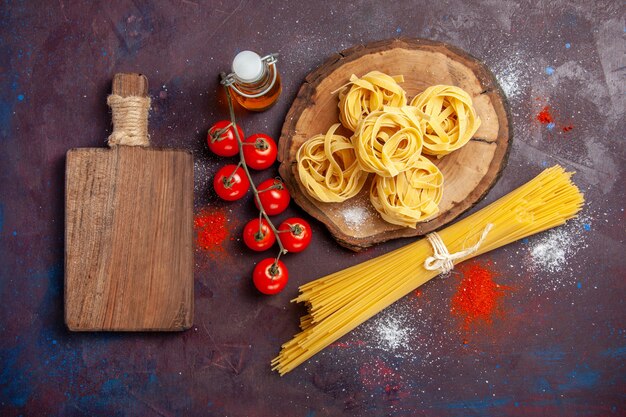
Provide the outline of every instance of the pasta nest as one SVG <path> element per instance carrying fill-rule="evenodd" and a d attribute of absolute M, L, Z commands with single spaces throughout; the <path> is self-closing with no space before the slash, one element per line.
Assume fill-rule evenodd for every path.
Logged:
<path fill-rule="evenodd" d="M 317 135 L 307 140 L 298 150 L 296 157 L 299 179 L 309 195 L 322 202 L 342 202 L 356 195 L 363 187 L 367 179 L 368 173 L 362 170 L 356 157 L 354 148 L 350 139 L 334 133 L 341 124 L 337 123 L 332 126 L 325 135 Z"/>
<path fill-rule="evenodd" d="M 423 142 L 423 135 L 419 120 L 413 108 L 406 106 L 401 108 L 391 107 L 384 107 L 384 110 L 372 112 L 359 123 L 352 139 L 358 160 L 363 170 L 387 177 L 392 177 L 415 165 L 421 154 Z"/>
<path fill-rule="evenodd" d="M 390 223 L 407 227 L 415 228 L 417 223 L 425 220 L 439 212 L 438 204 L 442 200 L 444 179 L 440 170 L 429 160 L 422 155 L 416 165 L 394 177 L 383 177 L 377 176 L 373 179 L 370 190 L 370 201 L 383 219 Z"/>
<path fill-rule="evenodd" d="M 458 87 L 443 85 L 436 85 L 428 88 L 420 94 L 413 98 L 410 104 L 426 115 L 421 118 L 421 126 L 424 133 L 423 150 L 425 154 L 434 155 L 439 158 L 451 152 L 460 148 L 470 140 L 480 126 L 481 122 L 474 109 L 471 98 L 468 93 Z"/>
<path fill-rule="evenodd" d="M 350 82 L 342 87 L 339 96 L 339 100 L 340 120 L 344 127 L 352 131 L 356 130 L 358 124 L 362 118 L 374 111 L 382 110 L 384 106 L 388 106 L 401 107 L 407 104 L 406 92 L 397 84 L 404 81 L 403 75 L 391 76 L 378 71 L 372 71 L 360 78 L 353 74 L 350 78 Z"/>

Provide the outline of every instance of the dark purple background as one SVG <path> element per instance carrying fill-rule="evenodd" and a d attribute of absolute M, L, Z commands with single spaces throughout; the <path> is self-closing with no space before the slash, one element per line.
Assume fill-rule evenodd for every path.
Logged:
<path fill-rule="evenodd" d="M 1 9 L 0 100 L 0 415 L 174 416 L 178 415 L 227 416 L 591 416 L 626 415 L 626 388 L 624 196 L 624 61 L 626 32 L 622 2 L 556 1 L 533 3 L 508 1 L 382 2 L 378 1 L 234 2 L 59 2 L 4 2 Z M 279 53 L 284 92 L 278 104 L 266 113 L 240 115 L 246 132 L 263 131 L 277 138 L 286 112 L 304 77 L 333 53 L 354 45 L 398 36 L 421 37 L 448 42 L 487 62 L 509 98 L 515 134 L 508 166 L 485 202 L 492 201 L 556 162 L 578 172 L 574 179 L 588 199 L 581 218 L 559 229 L 498 250 L 478 259 L 498 273 L 497 281 L 510 287 L 493 322 L 465 332 L 449 307 L 460 277 L 458 273 L 423 286 L 421 297 L 410 295 L 284 378 L 270 372 L 269 361 L 296 331 L 302 308 L 288 304 L 300 284 L 408 243 L 410 239 L 388 243 L 357 255 L 340 248 L 316 222 L 313 249 L 285 258 L 292 276 L 288 288 L 278 296 L 262 297 L 249 284 L 253 264 L 267 255 L 252 255 L 237 239 L 243 224 L 255 213 L 250 200 L 225 205 L 210 191 L 211 176 L 223 162 L 206 151 L 203 137 L 211 123 L 226 116 L 223 100 L 217 101 L 217 75 L 240 49 Z M 65 152 L 72 147 L 103 147 L 111 125 L 105 101 L 115 71 L 135 71 L 148 75 L 154 104 L 150 124 L 153 145 L 193 149 L 196 157 L 196 209 L 225 210 L 231 220 L 224 252 L 197 251 L 195 325 L 191 331 L 173 334 L 71 334 L 63 325 L 63 209 Z M 535 116 L 548 104 L 556 124 L 540 124 Z M 295 206 L 279 218 L 304 213 Z"/>

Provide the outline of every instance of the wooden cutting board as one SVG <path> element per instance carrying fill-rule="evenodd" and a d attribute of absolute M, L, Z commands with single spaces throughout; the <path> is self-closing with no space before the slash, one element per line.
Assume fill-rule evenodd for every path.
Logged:
<path fill-rule="evenodd" d="M 494 184 L 506 163 L 512 135 L 509 113 L 505 97 L 493 75 L 485 65 L 462 50 L 446 44 L 422 39 L 393 39 L 350 48 L 331 57 L 320 67 L 307 76 L 285 119 L 279 142 L 278 158 L 281 163 L 279 170 L 297 204 L 314 217 L 324 223 L 339 244 L 356 251 L 377 243 L 397 238 L 423 235 L 444 226 L 479 202 Z M 352 73 L 360 77 L 373 69 L 392 75 L 404 75 L 405 81 L 401 85 L 407 93 L 409 100 L 429 86 L 443 84 L 459 86 L 471 95 L 477 113 L 482 123 L 474 138 L 464 147 L 440 159 L 432 159 L 444 175 L 444 190 L 439 215 L 419 224 L 416 229 L 402 227 L 385 222 L 378 214 L 369 201 L 369 181 L 357 196 L 342 203 L 322 203 L 309 196 L 297 176 L 296 153 L 302 143 L 314 135 L 326 132 L 331 125 L 338 122 L 338 95 L 330 93 L 347 83 Z M 339 133 L 349 137 L 351 133 L 342 127 Z"/>
<path fill-rule="evenodd" d="M 66 175 L 65 284 L 65 320 L 69 329 L 75 331 L 175 331 L 190 328 L 193 320 L 193 158 L 191 152 L 187 150 L 118 145 L 110 148 L 82 148 L 69 150 L 67 154 Z M 116 74 L 113 83 L 113 93 L 123 97 L 147 97 L 148 87 L 146 76 L 136 74 Z M 119 128 L 114 120 L 114 131 Z M 147 111 L 143 117 L 146 123 Z"/>

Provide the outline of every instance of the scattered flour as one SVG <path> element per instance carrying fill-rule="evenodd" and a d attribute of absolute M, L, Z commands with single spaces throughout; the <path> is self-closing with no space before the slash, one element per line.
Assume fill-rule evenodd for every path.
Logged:
<path fill-rule="evenodd" d="M 510 56 L 509 59 L 494 63 L 493 68 L 494 74 L 506 96 L 510 100 L 521 100 L 523 95 L 530 85 L 530 74 L 537 69 L 529 60 L 526 54 L 517 51 Z"/>
<path fill-rule="evenodd" d="M 570 262 L 578 252 L 580 250 L 587 247 L 586 239 L 586 235 L 591 228 L 591 218 L 583 216 L 569 222 L 565 225 L 556 228 L 546 232 L 535 242 L 530 245 L 531 269 L 535 271 L 545 272 L 554 279 L 564 279 L 572 269 Z"/>
<path fill-rule="evenodd" d="M 419 313 L 410 299 L 413 296 L 408 296 L 409 300 L 405 299 L 400 300 L 381 312 L 366 322 L 356 330 L 355 337 L 366 342 L 363 348 L 363 352 L 378 352 L 382 351 L 391 356 L 398 357 L 411 361 L 416 355 L 416 350 L 420 344 L 418 341 L 423 336 L 418 330 L 422 321 Z"/>
<path fill-rule="evenodd" d="M 368 210 L 364 207 L 354 205 L 356 206 L 348 206 L 343 209 L 341 213 L 342 213 L 345 223 L 350 227 L 354 229 L 358 230 L 361 224 L 368 220 L 370 216 Z"/>
<path fill-rule="evenodd" d="M 384 318 L 376 323 L 376 330 L 374 336 L 374 342 L 381 347 L 394 351 L 400 348 L 406 351 L 409 347 L 409 328 L 406 327 L 407 323 L 396 317 L 390 317 Z"/>
<path fill-rule="evenodd" d="M 499 70 L 496 76 L 502 89 L 507 97 L 508 99 L 516 98 L 519 96 L 522 90 L 520 78 L 523 76 L 521 72 L 517 67 L 510 65 L 511 66 L 504 67 Z"/>
<path fill-rule="evenodd" d="M 196 156 L 194 162 L 194 195 L 202 194 L 206 194 L 212 178 L 214 174 L 214 168 L 208 159 L 205 157 L 199 156 L 201 157 Z"/>
<path fill-rule="evenodd" d="M 531 252 L 533 263 L 541 268 L 544 272 L 557 272 L 562 271 L 575 247 L 572 241 L 572 236 L 565 230 L 558 229 L 550 232 L 531 248 Z"/>

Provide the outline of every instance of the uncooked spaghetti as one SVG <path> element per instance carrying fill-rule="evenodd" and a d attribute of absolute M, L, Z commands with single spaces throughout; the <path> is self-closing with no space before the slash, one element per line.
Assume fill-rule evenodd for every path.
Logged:
<path fill-rule="evenodd" d="M 422 239 L 397 250 L 311 282 L 300 287 L 300 294 L 294 301 L 305 303 L 309 313 L 301 318 L 301 332 L 283 346 L 279 354 L 272 362 L 272 368 L 282 375 L 290 371 L 394 302 L 436 276 L 440 271 L 426 269 L 425 262 L 434 252 L 428 239 Z M 583 196 L 571 180 L 572 175 L 558 165 L 546 170 L 527 183 L 474 214 L 438 232 L 438 236 L 450 253 L 463 252 L 466 248 L 474 247 L 476 251 L 467 251 L 465 256 L 452 260 L 455 264 L 536 233 L 555 227 L 576 216 L 584 202 Z"/>

